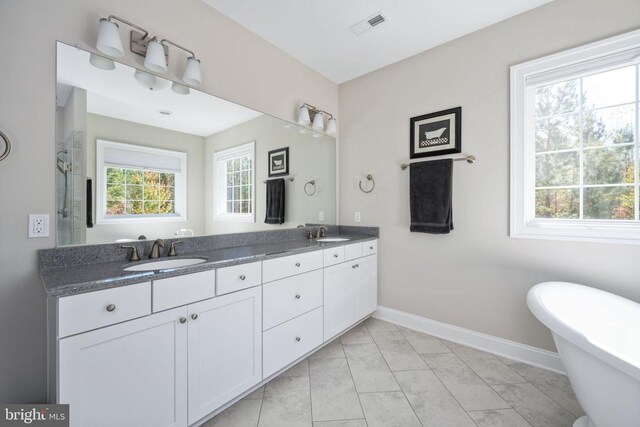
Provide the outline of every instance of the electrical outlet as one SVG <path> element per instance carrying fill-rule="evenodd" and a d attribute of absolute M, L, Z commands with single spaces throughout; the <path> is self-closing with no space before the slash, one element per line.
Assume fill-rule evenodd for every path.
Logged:
<path fill-rule="evenodd" d="M 361 213 L 359 212 L 355 212 L 354 216 L 354 220 L 356 223 L 360 223 L 361 221 Z"/>
<path fill-rule="evenodd" d="M 28 224 L 29 222 L 28 238 L 45 238 L 49 237 L 49 214 L 30 214 Z"/>
<path fill-rule="evenodd" d="M 324 213 L 325 212 L 321 211 L 319 213 L 319 221 L 324 221 Z"/>

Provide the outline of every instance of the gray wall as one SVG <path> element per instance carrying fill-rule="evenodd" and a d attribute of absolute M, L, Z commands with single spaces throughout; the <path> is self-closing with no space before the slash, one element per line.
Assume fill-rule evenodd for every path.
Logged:
<path fill-rule="evenodd" d="M 87 114 L 87 176 L 93 178 L 94 190 L 96 183 L 96 140 L 98 139 L 177 151 L 187 153 L 187 221 L 173 221 L 103 224 L 95 224 L 93 228 L 87 230 L 87 238 L 86 243 L 104 243 L 126 238 L 135 239 L 142 234 L 151 239 L 172 237 L 177 230 L 183 228 L 192 229 L 196 235 L 202 235 L 204 231 L 204 186 L 205 182 L 204 163 L 205 138 L 193 135 L 94 114 Z M 97 207 L 94 202 L 94 212 Z M 97 217 L 94 213 L 94 222 Z"/>
<path fill-rule="evenodd" d="M 340 86 L 340 173 L 341 179 L 340 220 L 341 224 L 353 224 L 353 211 L 361 211 L 363 224 L 380 226 L 380 304 L 426 317 L 539 347 L 554 349 L 550 334 L 529 312 L 525 303 L 526 292 L 535 283 L 547 280 L 573 281 L 603 289 L 640 301 L 640 246 L 540 240 L 513 239 L 508 236 L 509 216 L 509 66 L 636 28 L 640 23 L 640 3 L 636 0 L 557 0 L 551 3 L 346 83 Z M 409 233 L 408 171 L 401 171 L 399 165 L 409 157 L 409 117 L 457 106 L 463 106 L 462 150 L 478 157 L 477 164 L 455 163 L 454 175 L 453 233 L 445 236 Z M 364 196 L 356 185 L 368 172 L 374 175 L 377 185 L 373 193 Z"/>
<path fill-rule="evenodd" d="M 55 224 L 55 41 L 59 40 L 93 51 L 100 17 L 114 14 L 139 24 L 151 32 L 193 49 L 203 63 L 204 90 L 237 103 L 287 119 L 292 120 L 298 105 L 308 102 L 338 114 L 337 86 L 328 80 L 198 0 L 27 0 L 15 1 L 1 0 L 0 5 L 0 56 L 3 60 L 0 88 L 0 127 L 14 143 L 11 155 L 0 163 L 0 200 L 2 204 L 0 229 L 0 402 L 41 402 L 45 400 L 45 296 L 37 271 L 37 249 L 55 247 L 55 226 L 49 239 L 27 240 L 27 214 L 32 213 L 48 213 Z M 185 56 L 178 50 L 171 49 L 168 78 L 179 80 Z M 128 53 L 123 59 L 127 64 L 140 67 L 144 58 Z M 128 46 L 128 27 L 121 26 L 124 46 Z"/>
<path fill-rule="evenodd" d="M 205 190 L 207 204 L 206 209 L 206 234 L 215 234 L 291 228 L 303 223 L 317 223 L 336 224 L 336 143 L 334 138 L 323 136 L 315 139 L 310 131 L 302 135 L 295 124 L 286 129 L 282 120 L 265 115 L 213 135 L 207 138 L 205 157 L 206 169 L 205 177 L 213 177 L 213 158 L 214 152 L 255 141 L 256 223 L 220 221 L 214 221 L 213 200 L 213 180 L 208 178 Z M 290 176 L 295 177 L 293 182 L 286 182 L 285 215 L 285 223 L 280 225 L 264 224 L 266 208 L 265 185 L 263 181 L 268 178 L 268 151 L 289 146 L 289 160 Z M 304 184 L 312 180 L 316 180 L 316 193 L 311 196 L 304 194 Z M 319 210 L 324 212 L 324 221 L 319 221 Z"/>

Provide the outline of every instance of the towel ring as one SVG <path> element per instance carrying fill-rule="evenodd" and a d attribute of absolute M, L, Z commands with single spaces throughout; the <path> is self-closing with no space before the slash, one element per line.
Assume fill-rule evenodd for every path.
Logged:
<path fill-rule="evenodd" d="M 374 190 L 375 186 L 375 181 L 370 173 L 366 177 L 367 180 L 372 182 L 372 186 L 370 190 L 364 190 L 362 186 L 362 181 L 359 182 L 359 184 L 360 190 L 364 192 L 365 193 L 370 193 Z"/>
<path fill-rule="evenodd" d="M 304 184 L 304 191 L 307 195 L 312 196 L 316 191 L 316 184 L 315 180 L 312 180 Z M 312 190 L 308 191 L 306 187 L 310 185 L 313 187 Z"/>
<path fill-rule="evenodd" d="M 7 136 L 2 132 L 0 130 L 0 138 L 4 141 L 5 145 L 4 153 L 3 151 L 1 155 L 0 153 L 0 161 L 5 160 L 3 159 L 7 158 L 10 153 L 11 149 L 11 145 L 9 140 Z"/>

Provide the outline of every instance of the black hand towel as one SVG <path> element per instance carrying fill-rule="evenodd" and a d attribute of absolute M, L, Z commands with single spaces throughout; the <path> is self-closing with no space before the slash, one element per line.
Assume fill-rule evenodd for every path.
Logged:
<path fill-rule="evenodd" d="M 437 234 L 445 234 L 453 230 L 452 211 L 452 181 L 453 161 L 448 159 L 433 161 L 428 161 L 410 164 L 410 200 L 411 220 L 410 231 Z"/>
<path fill-rule="evenodd" d="M 266 208 L 265 223 L 270 224 L 283 224 L 285 221 L 285 180 L 282 178 L 276 179 L 268 180 L 266 184 Z"/>

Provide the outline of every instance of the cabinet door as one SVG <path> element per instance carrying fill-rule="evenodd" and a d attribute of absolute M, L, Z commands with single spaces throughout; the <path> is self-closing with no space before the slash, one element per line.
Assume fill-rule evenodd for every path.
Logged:
<path fill-rule="evenodd" d="M 187 426 L 187 325 L 178 319 L 187 317 L 187 308 L 183 307 L 59 340 L 59 387 L 58 402 L 70 404 L 71 427 L 170 427 Z"/>
<path fill-rule="evenodd" d="M 377 255 L 372 255 L 355 260 L 355 262 L 358 266 L 356 269 L 357 277 L 354 282 L 355 288 L 354 296 L 355 314 L 355 321 L 359 320 L 364 317 L 374 312 L 377 308 Z"/>
<path fill-rule="evenodd" d="M 354 281 L 356 277 L 357 263 L 358 260 L 340 264 L 330 267 L 324 269 L 324 337 L 325 341 L 343 331 L 355 322 L 354 303 Z"/>
<path fill-rule="evenodd" d="M 262 331 L 261 324 L 262 308 L 261 287 L 256 287 L 193 304 L 189 306 L 188 348 L 189 370 L 189 424 L 192 424 L 262 380 L 261 364 L 261 339 Z"/>

